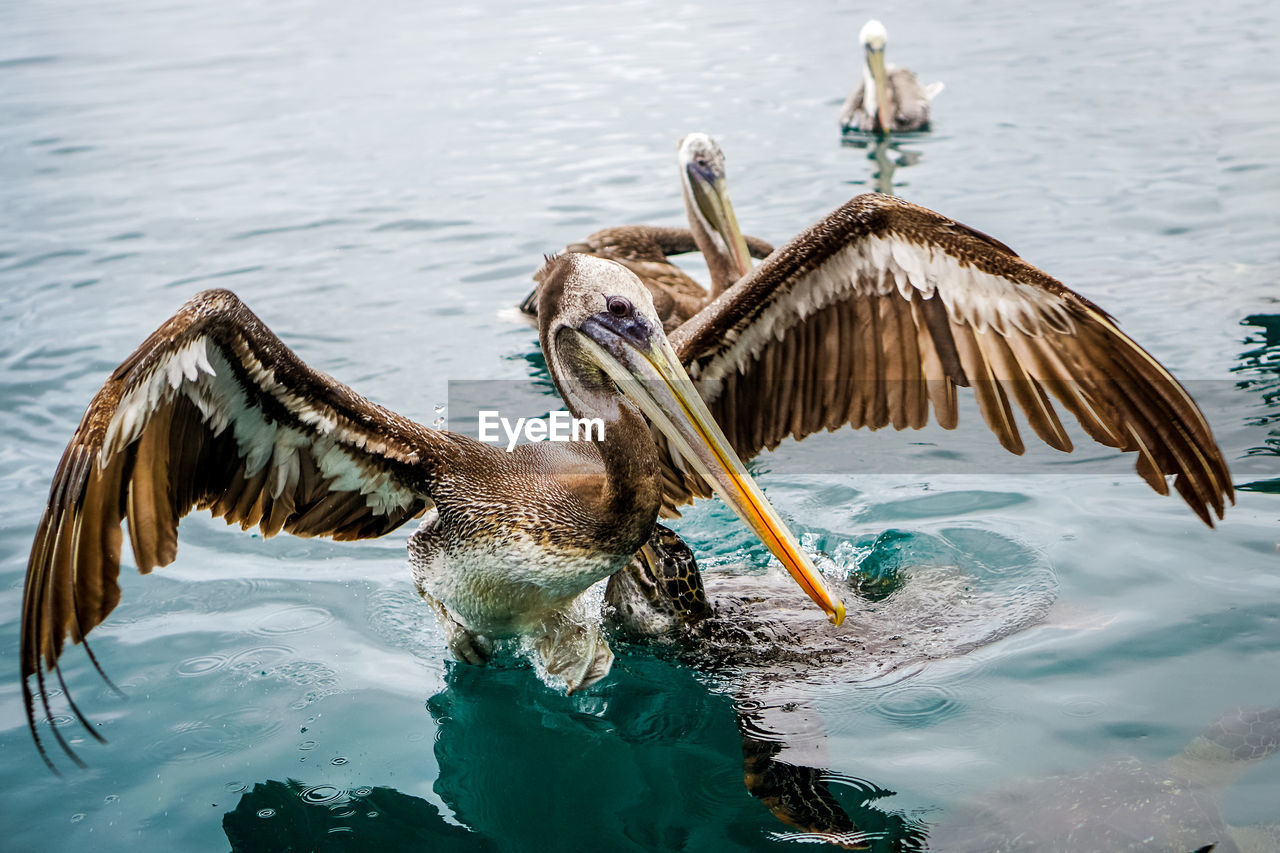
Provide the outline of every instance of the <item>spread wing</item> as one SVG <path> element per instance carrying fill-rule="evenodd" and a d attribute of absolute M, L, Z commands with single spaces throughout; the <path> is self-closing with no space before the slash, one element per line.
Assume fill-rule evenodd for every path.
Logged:
<path fill-rule="evenodd" d="M 31 551 L 24 590 L 21 635 L 21 672 L 28 720 L 38 745 L 30 680 L 32 674 L 46 714 L 50 711 L 44 669 L 56 670 L 66 639 L 78 643 L 118 605 L 122 521 L 127 521 L 131 546 L 140 573 L 169 564 L 176 556 L 178 519 L 196 507 L 269 537 L 283 530 L 297 535 L 357 539 L 381 536 L 431 507 L 430 484 L 455 447 L 449 434 L 429 429 L 370 402 L 301 361 L 229 291 L 210 290 L 196 296 L 146 340 L 112 375 L 94 397 L 59 464 Z M 54 736 L 67 748 L 56 726 Z"/>
<path fill-rule="evenodd" d="M 1059 419 L 1054 402 L 1075 416 L 1089 436 L 1102 444 L 1138 454 L 1136 471 L 1158 492 L 1168 495 L 1170 475 L 1175 490 L 1207 525 L 1234 496 L 1226 464 L 1202 413 L 1181 385 L 1151 356 L 1121 332 L 1107 313 L 1023 260 L 1000 242 L 923 208 L 888 196 L 869 194 L 854 199 L 802 233 L 677 330 L 671 342 L 735 448 L 744 459 L 783 440 L 843 426 L 904 429 L 925 427 L 931 409 L 939 425 L 951 429 L 957 422 L 957 388 L 972 387 L 984 419 L 1004 447 L 1018 455 L 1025 448 L 1012 410 L 1019 407 L 1034 432 L 1052 447 L 1069 452 L 1072 445 Z M 674 455 L 666 453 L 667 509 L 711 491 Z"/>

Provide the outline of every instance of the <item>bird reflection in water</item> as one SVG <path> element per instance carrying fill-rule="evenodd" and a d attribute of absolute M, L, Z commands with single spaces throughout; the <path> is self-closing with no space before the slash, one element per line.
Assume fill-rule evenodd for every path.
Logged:
<path fill-rule="evenodd" d="M 841 145 L 844 147 L 867 151 L 867 159 L 875 164 L 870 181 L 857 180 L 851 183 L 869 186 L 877 192 L 887 195 L 895 195 L 894 186 L 894 176 L 897 169 L 915 165 L 922 159 L 922 151 L 903 148 L 904 140 L 896 136 L 855 133 L 847 133 L 842 136 Z"/>
<path fill-rule="evenodd" d="M 481 671 L 456 665 L 448 671 L 446 688 L 427 703 L 438 728 L 434 753 L 441 772 L 434 789 L 462 823 L 490 838 L 556 837 L 562 849 L 602 849 L 638 845 L 643 849 L 754 849 L 787 833 L 773 818 L 782 819 L 809 838 L 835 841 L 854 850 L 916 851 L 922 831 L 905 816 L 878 808 L 873 801 L 893 793 L 861 780 L 844 780 L 822 767 L 799 766 L 779 759 L 783 744 L 752 723 L 750 715 L 700 673 L 651 655 L 626 655 L 605 686 L 567 697 L 550 691 L 532 692 L 517 670 Z"/>
<path fill-rule="evenodd" d="M 1252 347 L 1241 354 L 1240 363 L 1234 370 L 1246 377 L 1238 380 L 1237 387 L 1260 394 L 1265 409 L 1263 413 L 1249 420 L 1249 427 L 1267 427 L 1268 431 L 1262 443 L 1249 449 L 1245 456 L 1280 456 L 1280 314 L 1258 314 L 1248 316 L 1241 321 L 1243 325 L 1255 327 L 1257 331 L 1244 341 Z M 1242 490 L 1280 494 L 1280 477 L 1249 482 L 1236 487 Z"/>
<path fill-rule="evenodd" d="M 943 536 L 894 529 L 854 543 L 861 557 L 844 593 L 863 602 L 849 617 L 850 630 L 818 640 L 822 619 L 778 571 L 746 575 L 721 564 L 704 587 L 691 550 L 674 533 L 666 532 L 648 545 L 654 561 L 636 560 L 612 581 L 606 594 L 620 654 L 609 679 L 570 695 L 533 685 L 514 654 L 483 668 L 448 663 L 444 688 L 426 702 L 435 727 L 434 752 L 419 763 L 440 768 L 433 790 L 451 814 L 447 818 L 428 802 L 381 787 L 345 791 L 274 782 L 256 786 L 224 820 L 235 850 L 323 849 L 326 834 L 376 832 L 380 853 L 425 837 L 447 850 L 463 825 L 470 848 L 541 846 L 554 837 L 560 849 L 757 849 L 802 841 L 883 853 L 926 850 L 927 828 L 895 799 L 889 787 L 829 769 L 828 738 L 815 698 L 861 686 L 884 674 L 909 672 L 917 684 L 929 661 L 956 657 L 1041 622 L 1056 594 L 1056 581 L 1038 553 L 991 533 L 957 528 Z M 635 598 L 648 572 L 679 571 L 686 586 L 696 584 L 705 613 L 686 631 L 641 637 L 655 612 L 690 606 L 658 595 Z M 400 816 L 403 826 L 388 830 L 367 812 Z M 967 555 L 988 555 L 982 564 Z M 277 817 L 257 817 L 266 808 Z"/>
<path fill-rule="evenodd" d="M 268 780 L 243 793 L 235 808 L 223 816 L 223 828 L 233 853 L 278 853 L 282 851 L 377 850 L 381 853 L 417 851 L 487 851 L 498 847 L 460 826 L 446 821 L 434 804 L 388 787 L 370 786 L 342 789 L 332 786 L 310 786 L 293 779 L 286 781 Z"/>
<path fill-rule="evenodd" d="M 894 793 L 866 781 L 780 760 L 783 745 L 753 723 L 753 710 L 739 711 L 731 697 L 688 668 L 651 656 L 627 656 L 604 685 L 571 696 L 529 689 L 526 671 L 449 664 L 445 688 L 426 703 L 437 728 L 434 749 L 440 772 L 433 789 L 453 814 L 447 817 L 429 801 L 381 785 L 349 789 L 275 781 L 256 784 L 223 819 L 224 831 L 236 853 L 285 850 L 376 849 L 380 851 L 535 848 L 554 838 L 558 849 L 732 849 L 789 848 L 796 839 L 829 841 L 841 848 L 906 853 L 924 849 L 924 829 L 905 815 L 879 808 L 875 802 Z"/>

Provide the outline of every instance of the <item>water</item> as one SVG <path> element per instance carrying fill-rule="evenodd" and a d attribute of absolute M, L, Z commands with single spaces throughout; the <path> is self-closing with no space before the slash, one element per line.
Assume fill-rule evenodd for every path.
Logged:
<path fill-rule="evenodd" d="M 67 657 L 68 683 L 110 744 L 101 747 L 68 726 L 90 767 L 50 777 L 29 743 L 16 679 L 19 605 L 26 553 L 57 458 L 91 395 L 111 368 L 195 290 L 230 286 L 308 361 L 396 410 L 432 424 L 452 379 L 527 379 L 533 335 L 496 314 L 523 295 L 540 256 L 607 224 L 682 221 L 673 160 L 677 138 L 692 129 L 716 133 L 726 152 L 737 216 L 747 232 L 778 242 L 874 182 L 868 151 L 838 144 L 836 113 L 855 76 L 862 7 L 786 9 L 770 2 L 543 7 L 519 3 L 362 6 L 327 2 L 191 4 L 158 1 L 9 3 L 0 8 L 0 408 L 0 654 L 11 677 L 0 683 L 1 814 L 7 846 L 16 849 L 368 849 L 577 847 L 626 849 L 791 846 L 795 835 L 743 787 L 742 684 L 631 648 L 598 688 L 564 698 L 519 667 L 484 671 L 447 663 L 440 631 L 409 589 L 402 532 L 358 545 L 249 536 L 197 515 L 183 523 L 178 562 L 146 578 L 125 571 L 123 604 L 97 632 L 96 652 L 129 699 L 114 697 L 77 650 Z M 1206 722 L 1235 705 L 1275 705 L 1280 655 L 1280 504 L 1266 491 L 1245 491 L 1217 532 L 1206 530 L 1175 500 L 1157 498 L 1124 466 L 1094 470 L 1090 447 L 1054 477 L 962 463 L 997 459 L 971 408 L 957 434 L 865 436 L 868 449 L 917 441 L 940 468 L 820 475 L 794 463 L 824 452 L 806 442 L 756 464 L 770 496 L 813 546 L 849 559 L 887 528 L 921 542 L 945 537 L 975 571 L 1021 553 L 1035 578 L 1051 571 L 1057 598 L 1046 619 L 960 656 L 855 685 L 847 672 L 811 673 L 794 698 L 809 726 L 791 747 L 818 746 L 831 793 L 867 833 L 935 823 L 1016 779 L 1084 771 L 1119 753 L 1155 763 L 1177 753 Z M 1237 480 L 1276 489 L 1275 329 L 1280 215 L 1280 92 L 1271 51 L 1280 23 L 1273 3 L 1062 4 L 1027 17 L 1025 3 L 897 5 L 877 10 L 890 31 L 889 58 L 948 85 L 936 104 L 935 133 L 899 145 L 919 161 L 895 172 L 898 193 L 994 235 L 1103 306 L 1203 398 Z M 764 553 L 718 504 L 705 503 L 679 525 L 712 572 L 764 564 Z M 1237 824 L 1277 820 L 1280 760 L 1253 767 L 1224 794 L 1223 814 Z"/>

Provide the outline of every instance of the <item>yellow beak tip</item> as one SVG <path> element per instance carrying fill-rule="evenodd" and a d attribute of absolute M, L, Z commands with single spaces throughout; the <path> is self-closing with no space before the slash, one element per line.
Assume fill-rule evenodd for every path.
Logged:
<path fill-rule="evenodd" d="M 841 625 L 844 620 L 846 615 L 846 611 L 843 602 L 836 600 L 834 609 L 828 615 L 830 622 L 835 626 Z"/>

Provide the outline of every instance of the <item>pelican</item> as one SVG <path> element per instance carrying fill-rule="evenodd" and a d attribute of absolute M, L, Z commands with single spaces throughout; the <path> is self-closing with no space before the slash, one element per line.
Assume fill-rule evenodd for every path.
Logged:
<path fill-rule="evenodd" d="M 691 133 L 680 140 L 678 154 L 681 188 L 689 229 L 639 225 L 613 227 L 594 232 L 585 241 L 568 245 L 565 251 L 584 253 L 615 260 L 628 267 L 648 287 L 667 332 L 686 320 L 752 268 L 751 258 L 764 259 L 774 248 L 764 241 L 741 233 L 728 195 L 724 155 L 715 140 L 706 133 Z M 700 250 L 706 260 L 711 281 L 710 293 L 667 257 Z M 527 315 L 537 315 L 537 286 L 519 306 Z"/>
<path fill-rule="evenodd" d="M 915 74 L 909 70 L 885 65 L 884 52 L 888 32 L 878 20 L 870 20 L 861 29 L 859 38 L 864 50 L 862 79 L 842 106 L 840 121 L 842 131 L 852 131 L 884 133 L 928 130 L 930 122 L 930 102 L 944 89 L 944 84 L 936 82 L 926 87 L 920 84 Z"/>
<path fill-rule="evenodd" d="M 657 516 L 718 490 L 836 625 L 845 612 L 739 461 L 785 439 L 843 426 L 922 428 L 932 415 L 944 429 L 957 425 L 957 388 L 972 387 L 984 420 L 1011 453 L 1024 450 L 1012 402 L 1042 441 L 1064 452 L 1073 448 L 1052 400 L 1074 415 L 1091 439 L 1137 455 L 1136 471 L 1160 494 L 1174 490 L 1209 527 L 1234 495 L 1226 464 L 1202 413 L 1180 384 L 1098 307 L 982 233 L 894 196 L 857 196 L 793 239 L 666 338 L 647 287 L 617 263 L 570 252 L 546 262 L 539 299 L 540 340 L 552 378 L 571 413 L 603 419 L 605 437 L 581 443 L 523 445 L 514 452 L 415 424 L 305 365 L 229 292 L 209 291 L 180 310 L 118 368 L 92 401 L 59 466 L 33 546 L 23 596 L 21 665 L 28 722 L 35 737 L 34 696 L 50 714 L 45 668 L 56 672 L 66 638 L 78 642 L 119 603 L 120 522 L 127 519 L 136 563 L 144 573 L 175 559 L 177 519 L 195 506 L 261 531 L 350 539 L 376 537 L 425 512 L 409 544 L 414 585 L 440 617 L 450 651 L 463 661 L 482 662 L 494 637 L 516 633 L 533 639 L 547 667 L 573 689 L 604 677 L 613 658 L 595 622 L 581 619 L 581 593 L 628 563 L 653 532 Z"/>
<path fill-rule="evenodd" d="M 178 518 L 198 507 L 270 537 L 280 531 L 345 540 L 379 537 L 418 515 L 424 519 L 409 543 L 411 572 L 418 591 L 438 615 L 451 653 L 465 662 L 483 663 L 495 637 L 524 636 L 532 639 L 547 669 L 573 689 L 607 674 L 613 657 L 597 626 L 575 619 L 580 594 L 627 563 L 650 535 L 664 498 L 659 453 L 649 425 L 667 433 L 663 443 L 709 482 L 724 484 L 724 495 L 837 624 L 845 611 L 747 472 L 698 396 L 665 336 L 646 287 L 617 262 L 569 253 L 547 262 L 540 300 L 540 334 L 550 373 L 573 415 L 603 420 L 603 429 L 578 442 L 525 444 L 508 451 L 459 434 L 429 429 L 369 401 L 303 362 L 229 291 L 209 290 L 190 300 L 117 368 L 90 404 L 59 465 L 31 552 L 23 595 L 21 652 L 24 698 L 31 732 L 39 746 L 33 695 L 50 714 L 46 667 L 66 692 L 58 662 L 67 638 L 78 643 L 118 605 L 122 521 L 126 521 L 137 568 L 145 574 L 176 559 Z M 55 726 L 54 738 L 79 763 Z M 78 707 L 69 707 L 96 738 Z"/>

